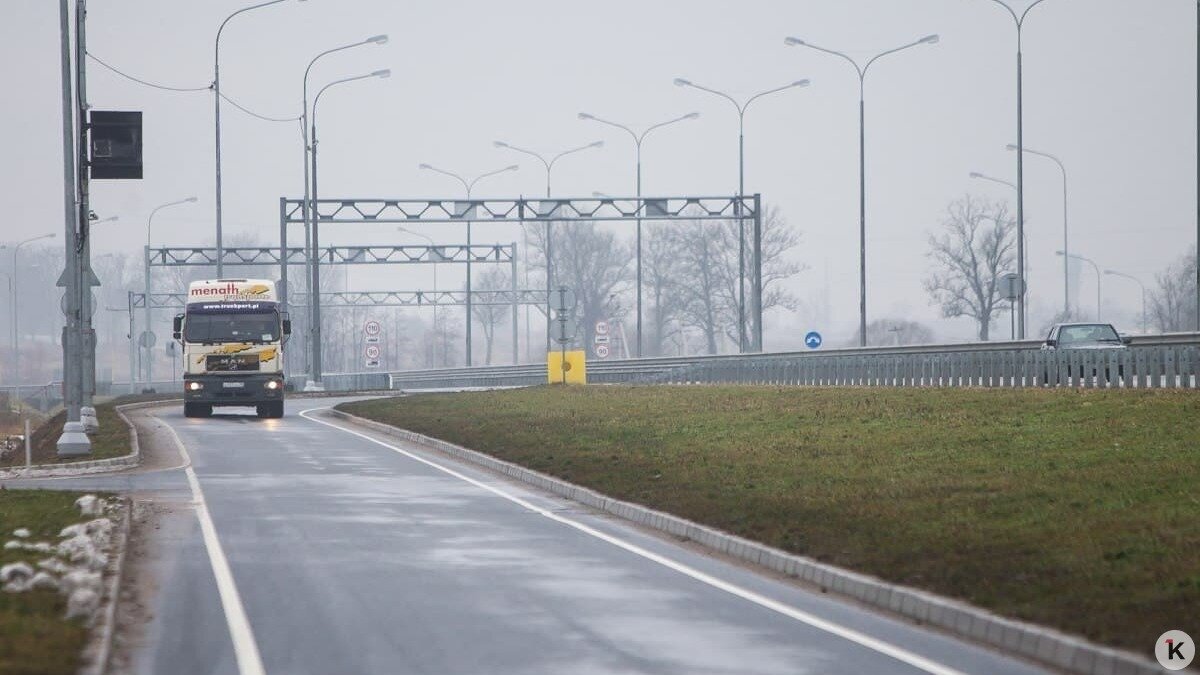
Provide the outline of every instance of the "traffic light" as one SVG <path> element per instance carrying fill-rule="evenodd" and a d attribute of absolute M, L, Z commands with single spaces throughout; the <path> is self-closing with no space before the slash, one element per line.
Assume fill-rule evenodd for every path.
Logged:
<path fill-rule="evenodd" d="M 91 111 L 89 115 L 90 127 L 90 177 L 94 179 L 143 179 L 142 152 L 142 111 Z"/>

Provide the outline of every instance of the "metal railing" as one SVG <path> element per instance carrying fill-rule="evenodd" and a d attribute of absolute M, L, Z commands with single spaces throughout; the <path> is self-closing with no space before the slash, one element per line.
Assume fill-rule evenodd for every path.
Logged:
<path fill-rule="evenodd" d="M 744 383 L 825 386 L 1007 386 L 1150 387 L 1195 388 L 1200 386 L 1200 332 L 1133 337 L 1128 349 L 1099 352 L 1084 350 L 1043 351 L 1039 340 L 859 348 L 761 354 L 671 357 L 587 362 L 589 383 Z M 547 375 L 543 364 L 418 370 L 390 372 L 392 388 L 416 390 L 438 388 L 530 386 L 545 383 Z"/>

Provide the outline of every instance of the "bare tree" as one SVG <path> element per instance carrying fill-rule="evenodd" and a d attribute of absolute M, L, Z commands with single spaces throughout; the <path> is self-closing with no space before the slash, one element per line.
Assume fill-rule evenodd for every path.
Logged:
<path fill-rule="evenodd" d="M 609 300 L 616 294 L 624 291 L 631 281 L 634 254 L 629 245 L 618 241 L 612 231 L 598 229 L 594 222 L 556 223 L 553 229 L 554 273 L 555 284 L 573 289 L 577 299 L 576 316 L 580 323 L 580 338 L 583 344 L 591 344 L 596 321 L 603 319 L 620 319 L 623 312 L 619 305 L 615 305 Z M 535 254 L 530 262 L 536 267 L 545 270 L 545 233 L 543 227 L 528 227 L 530 242 Z"/>
<path fill-rule="evenodd" d="M 679 301 L 679 317 L 682 325 L 697 329 L 703 337 L 707 353 L 716 354 L 727 328 L 737 324 L 736 279 L 737 249 L 728 245 L 728 224 L 716 221 L 697 220 L 684 222 L 673 228 L 671 232 L 678 263 L 677 276 L 672 286 Z"/>
<path fill-rule="evenodd" d="M 698 221 L 683 222 L 669 230 L 676 260 L 673 289 L 681 301 L 678 315 L 684 325 L 698 329 L 704 336 L 708 353 L 718 353 L 718 337 L 735 343 L 739 342 L 738 226 L 736 222 Z M 786 254 L 799 243 L 799 234 L 788 225 L 777 207 L 766 208 L 762 224 L 762 269 L 763 289 L 762 306 L 764 315 L 777 308 L 795 309 L 798 303 L 794 296 L 782 287 L 782 282 L 804 270 L 804 266 L 788 259 Z M 754 267 L 752 247 L 748 246 L 746 263 L 747 285 L 745 338 L 747 345 L 754 321 L 751 304 Z"/>
<path fill-rule="evenodd" d="M 1009 217 L 1007 203 L 989 201 L 967 195 L 948 206 L 941 236 L 929 236 L 931 268 L 924 285 L 933 302 L 940 305 L 943 316 L 949 318 L 967 316 L 977 320 L 979 340 L 988 340 L 991 323 L 1001 304 L 998 282 L 1001 274 L 1013 266 L 1015 221 Z"/>
<path fill-rule="evenodd" d="M 511 305 L 482 304 L 476 303 L 472 307 L 473 318 L 481 325 L 484 334 L 486 347 L 485 356 L 485 363 L 490 366 L 492 359 L 496 328 L 507 323 L 511 310 Z M 478 283 L 473 285 L 473 290 L 482 291 L 497 291 L 511 288 L 511 282 L 509 273 L 499 266 L 491 266 L 480 275 Z"/>
<path fill-rule="evenodd" d="M 1170 332 L 1191 330 L 1196 324 L 1196 276 L 1197 254 L 1194 246 L 1192 250 L 1162 272 L 1156 275 L 1156 288 L 1151 290 L 1148 310 L 1155 325 L 1162 332 Z"/>
<path fill-rule="evenodd" d="M 867 324 L 867 343 L 875 345 L 902 345 L 929 344 L 934 342 L 935 337 L 931 328 L 924 324 L 906 319 L 896 318 L 876 319 Z M 850 344 L 857 347 L 860 343 L 858 332 L 856 331 L 854 338 Z"/>
<path fill-rule="evenodd" d="M 681 315 L 683 304 L 676 288 L 681 272 L 681 263 L 676 253 L 677 225 L 646 225 L 646 236 L 643 248 L 643 289 L 647 329 L 645 339 L 645 355 L 656 356 L 664 355 L 667 343 L 677 335 L 680 325 L 677 320 Z"/>

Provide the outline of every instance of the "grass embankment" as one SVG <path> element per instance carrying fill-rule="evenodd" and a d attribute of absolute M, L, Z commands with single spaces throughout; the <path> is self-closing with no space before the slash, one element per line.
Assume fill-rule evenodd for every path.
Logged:
<path fill-rule="evenodd" d="M 632 501 L 710 525 L 793 552 L 962 599 L 1012 617 L 1061 628 L 1103 643 L 1145 652 L 1160 633 L 1174 626 L 1200 628 L 1200 394 L 1175 391 L 1113 391 L 707 387 L 540 388 L 509 391 L 431 395 L 343 404 L 341 409 L 456 443 Z"/>
<path fill-rule="evenodd" d="M 60 411 L 46 420 L 33 431 L 31 442 L 32 464 L 66 463 L 76 461 L 89 461 L 122 456 L 131 452 L 129 428 L 116 412 L 115 406 L 137 402 L 179 398 L 179 394 L 165 395 L 142 395 L 124 396 L 95 405 L 100 430 L 88 435 L 92 445 L 92 454 L 82 457 L 60 459 L 57 455 L 57 441 L 61 435 L 65 422 L 65 411 Z M 24 448 L 22 447 L 0 459 L 0 467 L 21 466 L 25 464 Z"/>
<path fill-rule="evenodd" d="M 56 591 L 46 589 L 19 593 L 0 593 L 0 673 L 73 673 L 79 670 L 81 653 L 87 638 L 87 629 L 81 620 L 65 620 L 66 599 Z M 11 539 L 13 530 L 23 526 L 31 531 L 30 542 L 44 541 L 57 544 L 61 529 L 71 524 L 85 520 L 73 504 L 82 493 L 42 491 L 0 490 L 0 544 Z M 22 561 L 34 566 L 41 559 L 50 557 L 43 553 L 0 549 L 0 565 Z"/>

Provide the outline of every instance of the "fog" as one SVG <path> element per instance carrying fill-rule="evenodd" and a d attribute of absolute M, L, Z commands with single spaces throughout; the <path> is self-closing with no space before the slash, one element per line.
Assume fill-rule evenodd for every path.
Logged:
<path fill-rule="evenodd" d="M 737 116 L 728 101 L 671 83 L 678 76 L 741 98 L 802 78 L 812 84 L 755 101 L 746 115 L 745 187 L 779 210 L 801 241 L 786 255 L 807 269 L 784 282 L 800 306 L 767 316 L 765 348 L 797 348 L 805 330 L 821 330 L 830 344 L 850 341 L 858 323 L 858 235 L 857 78 L 846 62 L 814 50 L 783 45 L 789 35 L 863 58 L 936 32 L 941 42 L 904 51 L 874 64 L 866 81 L 868 319 L 901 318 L 928 324 L 941 341 L 973 338 L 971 319 L 944 319 L 923 288 L 930 239 L 950 202 L 968 194 L 1016 202 L 1009 187 L 967 177 L 972 170 L 1015 182 L 1015 76 L 1016 33 L 1010 16 L 989 0 L 786 0 L 736 3 L 711 0 L 581 3 L 524 0 L 505 2 L 307 1 L 258 9 L 232 20 L 221 39 L 222 92 L 267 117 L 298 115 L 304 66 L 320 51 L 385 32 L 391 41 L 329 56 L 313 69 L 310 92 L 335 79 L 390 67 L 391 79 L 356 82 L 326 93 L 320 112 L 321 197 L 458 197 L 461 185 L 417 166 L 423 162 L 471 176 L 516 163 L 522 168 L 480 181 L 475 197 L 539 196 L 545 189 L 545 171 L 534 159 L 492 146 L 496 139 L 550 154 L 601 139 L 606 146 L 564 158 L 553 170 L 554 196 L 633 195 L 634 145 L 624 132 L 576 117 L 581 110 L 639 128 L 694 111 L 702 116 L 652 133 L 643 151 L 645 195 L 731 195 L 737 191 Z M 1184 0 L 1048 0 L 1031 11 L 1025 27 L 1025 144 L 1063 159 L 1068 175 L 1072 250 L 1152 285 L 1154 276 L 1194 244 L 1196 235 L 1196 6 Z M 145 111 L 145 180 L 93 182 L 92 210 L 120 220 L 97 226 L 93 253 L 128 252 L 140 260 L 149 211 L 160 204 L 195 195 L 199 202 L 160 211 L 151 237 L 155 245 L 213 245 L 213 94 L 163 91 L 131 82 L 92 62 L 88 64 L 89 99 L 94 108 Z M 56 231 L 62 247 L 61 160 L 57 2 L 6 0 L 0 27 L 6 157 L 0 172 L 6 214 L 0 226 L 0 243 Z M 246 4 L 238 1 L 94 0 L 89 5 L 88 48 L 94 55 L 141 80 L 178 87 L 206 87 L 212 79 L 214 32 L 224 17 Z M 227 238 L 277 243 L 279 198 L 303 195 L 302 146 L 298 124 L 261 121 L 226 105 L 222 109 L 224 217 Z M 1032 155 L 1025 164 L 1031 334 L 1061 308 L 1062 185 L 1056 165 Z M 432 287 L 430 269 L 423 267 L 354 268 L 355 290 L 418 290 Z M 323 227 L 322 244 L 424 243 L 390 225 Z M 1141 294 L 1134 283 L 1104 278 L 1105 318 L 1137 329 Z M 1080 307 L 1094 307 L 1095 273 L 1079 270 L 1074 294 Z M 519 241 L 516 227 L 479 226 L 477 242 Z M 462 243 L 461 225 L 429 225 L 416 229 L 445 243 Z M 461 287 L 462 272 L 443 265 L 440 285 Z M 0 269 L 12 266 L 6 250 Z"/>

